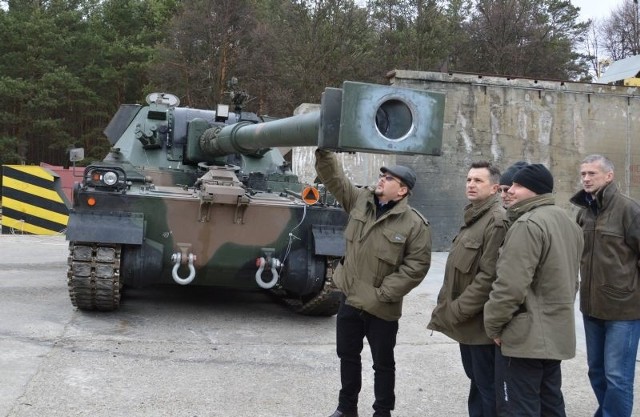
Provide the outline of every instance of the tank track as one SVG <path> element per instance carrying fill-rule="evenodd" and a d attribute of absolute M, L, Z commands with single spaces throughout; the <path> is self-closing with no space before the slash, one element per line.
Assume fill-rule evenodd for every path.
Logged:
<path fill-rule="evenodd" d="M 289 298 L 276 290 L 275 293 L 287 306 L 297 313 L 312 316 L 332 316 L 336 314 L 340 304 L 341 292 L 333 283 L 332 279 L 334 267 L 336 260 L 328 258 L 324 285 L 322 290 L 310 299 L 305 300 L 298 298 Z"/>
<path fill-rule="evenodd" d="M 121 245 L 111 244 L 70 242 L 69 247 L 67 281 L 70 298 L 73 305 L 81 310 L 90 310 L 113 311 L 119 307 L 121 295 L 120 270 Z"/>

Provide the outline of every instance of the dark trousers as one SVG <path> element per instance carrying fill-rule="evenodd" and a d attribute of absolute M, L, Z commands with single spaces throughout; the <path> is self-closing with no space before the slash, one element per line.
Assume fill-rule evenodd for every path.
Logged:
<path fill-rule="evenodd" d="M 358 396 L 361 389 L 362 377 L 361 353 L 363 348 L 363 340 L 365 336 L 370 346 L 373 361 L 375 401 L 373 407 L 375 411 L 375 416 L 389 416 L 395 405 L 395 369 L 394 350 L 398 328 L 398 321 L 386 321 L 347 305 L 342 301 L 337 316 L 337 354 L 340 359 L 341 382 L 342 386 L 339 395 L 338 409 L 344 412 L 356 411 L 358 404 Z"/>
<path fill-rule="evenodd" d="M 561 389 L 561 361 L 557 360 L 520 358 L 502 356 L 500 349 L 496 349 L 496 360 L 495 365 L 497 394 L 497 409 L 499 417 L 566 417 L 565 406 Z"/>
<path fill-rule="evenodd" d="M 468 400 L 468 407 L 469 417 L 496 417 L 496 412 L 495 375 L 494 366 L 495 362 L 496 348 L 494 344 L 488 345 L 472 345 L 460 344 L 460 348 L 462 363 L 466 374 L 470 380 L 470 390 Z"/>

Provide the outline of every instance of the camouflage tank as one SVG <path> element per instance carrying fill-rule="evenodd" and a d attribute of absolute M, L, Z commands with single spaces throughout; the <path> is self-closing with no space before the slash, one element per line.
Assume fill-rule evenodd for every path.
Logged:
<path fill-rule="evenodd" d="M 116 310 L 119 306 L 123 289 L 160 284 L 211 286 L 271 291 L 299 313 L 311 315 L 333 315 L 337 310 L 339 296 L 331 282 L 333 264 L 344 252 L 343 231 L 347 216 L 320 184 L 301 184 L 277 147 L 306 146 L 314 145 L 334 151 L 415 154 L 439 154 L 441 144 L 444 98 L 441 94 L 345 81 L 343 88 L 326 88 L 319 111 L 283 119 L 271 120 L 242 110 L 243 94 L 234 94 L 235 106 L 218 105 L 215 111 L 179 107 L 179 100 L 171 94 L 155 93 L 147 97 L 147 106 L 123 104 L 103 132 L 113 146 L 104 160 L 86 167 L 81 182 L 75 186 L 66 237 L 69 241 L 68 288 L 72 304 L 82 310 Z"/>

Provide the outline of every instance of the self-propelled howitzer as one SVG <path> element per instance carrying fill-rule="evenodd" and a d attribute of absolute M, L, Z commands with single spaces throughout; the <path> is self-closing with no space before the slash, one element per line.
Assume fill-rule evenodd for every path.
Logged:
<path fill-rule="evenodd" d="M 338 151 L 363 151 L 379 153 L 436 154 L 440 152 L 444 103 L 443 95 L 423 91 L 345 82 L 342 89 L 329 88 L 324 91 L 320 110 L 284 119 L 269 120 L 241 110 L 219 105 L 215 111 L 179 107 L 178 99 L 170 94 L 154 93 L 147 98 L 148 106 L 123 105 L 104 131 L 113 147 L 105 159 L 86 168 L 81 182 L 76 186 L 66 235 L 70 243 L 68 286 L 72 304 L 82 310 L 113 310 L 119 307 L 122 290 L 125 286 L 142 287 L 154 284 L 169 284 L 269 290 L 283 299 L 299 313 L 330 316 L 337 311 L 338 295 L 331 283 L 333 262 L 344 253 L 343 229 L 346 222 L 346 214 L 326 192 L 321 192 L 312 184 L 300 184 L 277 147 L 306 146 L 313 145 Z"/>

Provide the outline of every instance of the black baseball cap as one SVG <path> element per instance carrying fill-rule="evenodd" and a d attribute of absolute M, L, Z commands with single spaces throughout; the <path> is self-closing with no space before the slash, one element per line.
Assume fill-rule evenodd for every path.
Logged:
<path fill-rule="evenodd" d="M 383 173 L 389 173 L 394 176 L 398 178 L 410 189 L 414 188 L 416 181 L 416 175 L 414 171 L 410 168 L 405 166 L 400 165 L 396 165 L 391 167 L 381 167 L 380 170 Z"/>

